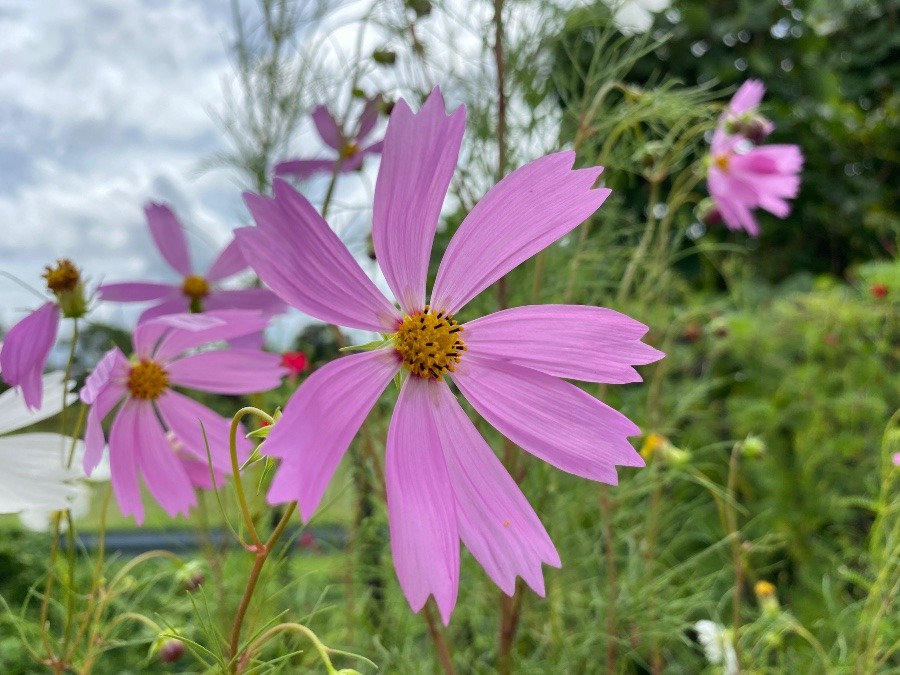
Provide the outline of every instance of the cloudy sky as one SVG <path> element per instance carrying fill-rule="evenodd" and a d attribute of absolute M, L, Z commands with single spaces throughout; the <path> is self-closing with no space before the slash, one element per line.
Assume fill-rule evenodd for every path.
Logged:
<path fill-rule="evenodd" d="M 232 173 L 224 169 L 200 171 L 200 163 L 227 146 L 211 112 L 222 108 L 224 87 L 233 73 L 225 50 L 232 34 L 231 3 L 221 0 L 40 0 L 4 0 L 0 7 L 0 181 L 0 270 L 43 292 L 42 268 L 59 257 L 71 257 L 93 282 L 137 279 L 167 281 L 175 280 L 152 246 L 141 208 L 150 199 L 170 202 L 189 229 L 192 254 L 201 269 L 247 217 Z M 481 32 L 489 16 L 456 11 L 470 25 L 470 33 L 449 32 L 438 41 L 455 46 L 447 66 L 471 49 L 473 58 L 451 68 L 473 68 L 483 77 L 492 65 L 478 62 Z M 42 300 L 6 277 L 0 277 L 0 326 L 9 327 Z M 342 60 L 356 43 L 355 31 L 338 15 L 335 27 L 322 26 L 333 59 Z M 108 304 L 97 307 L 96 319 L 126 325 L 136 318 L 136 307 Z M 369 205 L 374 170 L 351 185 L 342 182 L 342 196 L 357 194 Z M 339 232 L 352 249 L 364 249 L 364 227 L 352 221 L 348 231 Z M 297 142 L 314 153 L 322 150 L 312 134 L 303 133 Z M 253 22 L 256 0 L 240 0 L 241 11 Z M 350 2 L 343 10 L 362 4 Z"/>
<path fill-rule="evenodd" d="M 226 170 L 198 172 L 200 161 L 223 149 L 223 138 L 209 111 L 221 106 L 223 82 L 230 72 L 225 47 L 231 28 L 229 3 L 218 0 L 187 2 L 179 0 L 41 0 L 5 0 L 0 6 L 0 235 L 0 269 L 40 289 L 42 266 L 61 256 L 72 257 L 94 280 L 140 278 L 169 279 L 169 273 L 151 246 L 142 213 L 142 204 L 150 198 L 170 201 L 193 230 L 192 246 L 199 263 L 209 259 L 244 215 L 239 194 Z M 0 322 L 7 326 L 40 301 L 8 279 L 0 278 Z M 108 307 L 100 317 L 116 321 L 118 309 Z"/>

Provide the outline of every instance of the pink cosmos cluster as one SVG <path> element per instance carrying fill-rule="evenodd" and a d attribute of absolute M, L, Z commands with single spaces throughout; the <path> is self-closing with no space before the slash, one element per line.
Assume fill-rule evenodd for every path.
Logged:
<path fill-rule="evenodd" d="M 643 461 L 626 438 L 640 432 L 633 422 L 562 378 L 608 383 L 640 381 L 633 365 L 653 362 L 663 355 L 640 340 L 647 326 L 609 309 L 559 305 L 511 308 L 461 325 L 453 317 L 479 293 L 527 259 L 565 235 L 600 208 L 611 190 L 594 187 L 603 167 L 573 169 L 574 152 L 562 152 L 543 157 L 514 171 L 488 192 L 463 221 L 447 247 L 428 303 L 426 285 L 432 244 L 443 203 L 457 161 L 465 125 L 464 107 L 447 116 L 440 92 L 435 89 L 417 115 L 400 99 L 390 117 L 375 191 L 372 233 L 376 254 L 399 309 L 378 290 L 312 205 L 286 182 L 275 181 L 273 198 L 248 193 L 244 197 L 257 225 L 235 233 L 248 261 L 262 280 L 289 304 L 323 321 L 388 335 L 383 348 L 337 359 L 316 371 L 300 386 L 267 438 L 263 451 L 282 460 L 267 497 L 273 503 L 297 501 L 303 520 L 311 518 L 348 446 L 381 393 L 397 374 L 405 376 L 386 440 L 386 479 L 392 553 L 401 587 L 416 612 L 432 594 L 446 623 L 456 602 L 461 540 L 502 590 L 511 595 L 518 575 L 539 595 L 544 591 L 541 563 L 560 566 L 559 556 L 534 510 L 467 415 L 445 379 L 447 375 L 480 415 L 521 448 L 565 471 L 594 480 L 617 483 L 616 465 L 643 466 Z"/>
<path fill-rule="evenodd" d="M 798 145 L 785 144 L 757 145 L 775 129 L 771 122 L 756 114 L 765 91 L 764 85 L 756 80 L 748 80 L 738 90 L 721 116 L 713 136 L 707 176 L 708 190 L 715 204 L 715 211 L 706 219 L 714 220 L 719 216 L 732 231 L 742 229 L 754 237 L 759 235 L 759 226 L 753 212 L 758 207 L 784 219 L 790 212 L 789 200 L 797 196 L 800 183 L 799 173 L 803 164 L 803 157 Z"/>

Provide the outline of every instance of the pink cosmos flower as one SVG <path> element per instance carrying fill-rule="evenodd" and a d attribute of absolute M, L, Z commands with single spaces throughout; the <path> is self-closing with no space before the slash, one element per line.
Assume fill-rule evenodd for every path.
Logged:
<path fill-rule="evenodd" d="M 139 480 L 140 475 L 152 495 L 171 516 L 188 511 L 196 502 L 194 487 L 212 487 L 203 432 L 208 440 L 213 469 L 218 478 L 231 473 L 228 435 L 231 421 L 173 389 L 172 384 L 222 394 L 244 394 L 276 388 L 285 372 L 277 355 L 249 349 L 223 349 L 196 351 L 199 347 L 261 331 L 268 320 L 258 312 L 236 310 L 207 313 L 202 315 L 178 314 L 151 319 L 138 325 L 133 336 L 135 355 L 130 361 L 117 347 L 107 352 L 87 380 L 79 395 L 82 401 L 90 405 L 85 436 L 84 472 L 90 475 L 101 459 L 105 441 L 101 422 L 118 406 L 109 436 L 109 456 L 112 485 L 123 515 L 133 515 L 140 525 L 144 517 Z M 251 445 L 240 432 L 237 437 L 239 454 L 246 458 Z"/>
<path fill-rule="evenodd" d="M 711 143 L 711 156 L 707 176 L 708 190 L 715 204 L 715 215 L 720 217 L 731 230 L 743 229 L 754 237 L 759 235 L 758 223 L 752 212 L 759 207 L 780 218 L 785 218 L 790 212 L 790 205 L 787 200 L 796 197 L 800 183 L 799 173 L 803 164 L 803 157 L 798 145 L 779 144 L 756 146 L 745 136 L 729 132 L 729 116 L 754 109 L 758 105 L 764 91 L 762 84 L 757 81 L 749 81 L 738 90 L 728 109 L 720 119 Z"/>
<path fill-rule="evenodd" d="M 383 142 L 379 141 L 362 148 L 377 123 L 380 98 L 368 100 L 360 116 L 356 133 L 347 136 L 342 130 L 335 119 L 324 105 L 318 106 L 311 115 L 322 142 L 339 153 L 337 157 L 325 159 L 300 159 L 285 161 L 275 165 L 274 171 L 277 176 L 292 176 L 298 179 L 306 179 L 318 173 L 331 173 L 337 170 L 343 173 L 355 171 L 362 167 L 365 156 L 379 154 L 382 150 Z"/>
<path fill-rule="evenodd" d="M 62 258 L 53 266 L 47 266 L 43 277 L 47 283 L 48 291 L 54 295 L 55 299 L 44 304 L 26 316 L 9 330 L 0 349 L 0 369 L 3 379 L 11 386 L 20 388 L 26 406 L 33 410 L 41 408 L 43 393 L 42 375 L 51 351 L 56 341 L 60 317 L 79 318 L 87 312 L 87 301 L 80 272 L 71 261 Z"/>
<path fill-rule="evenodd" d="M 182 277 L 182 282 L 175 284 L 139 282 L 110 283 L 101 285 L 98 290 L 99 298 L 105 301 L 122 302 L 137 302 L 156 301 L 157 303 L 142 313 L 139 321 L 170 314 L 211 310 L 234 309 L 258 310 L 270 317 L 285 310 L 285 304 L 269 291 L 261 288 L 234 290 L 216 289 L 214 285 L 249 268 L 234 240 L 224 248 L 205 274 L 198 274 L 192 265 L 183 226 L 168 205 L 150 202 L 145 208 L 149 230 L 159 252 L 172 269 Z"/>
<path fill-rule="evenodd" d="M 339 358 L 313 373 L 294 394 L 266 441 L 265 451 L 282 459 L 267 498 L 273 503 L 298 501 L 302 519 L 311 518 L 340 460 L 376 400 L 398 372 L 406 374 L 386 440 L 386 479 L 392 551 L 401 587 L 415 612 L 433 594 L 446 624 L 457 599 L 460 539 L 503 591 L 512 595 L 517 574 L 539 595 L 544 591 L 541 563 L 560 566 L 560 558 L 535 512 L 462 408 L 445 380 L 446 375 L 485 419 L 522 448 L 566 472 L 613 484 L 617 481 L 615 465 L 642 466 L 644 462 L 626 438 L 640 431 L 629 419 L 561 378 L 610 383 L 641 381 L 632 365 L 654 362 L 663 354 L 639 341 L 648 328 L 622 314 L 598 307 L 554 305 L 511 308 L 461 325 L 454 317 L 472 298 L 528 258 L 562 237 L 598 209 L 611 190 L 592 189 L 603 167 L 573 170 L 574 152 L 551 154 L 516 170 L 491 189 L 464 220 L 448 246 L 428 304 L 426 286 L 431 246 L 464 133 L 465 110 L 461 107 L 447 117 L 440 92 L 436 88 L 417 115 L 399 100 L 389 121 L 374 200 L 373 242 L 386 278 L 400 306 L 399 311 L 377 289 L 310 203 L 286 183 L 276 180 L 273 199 L 251 194 L 244 196 L 258 227 L 239 229 L 236 236 L 259 276 L 290 304 L 324 321 L 386 334 L 384 348 Z"/>

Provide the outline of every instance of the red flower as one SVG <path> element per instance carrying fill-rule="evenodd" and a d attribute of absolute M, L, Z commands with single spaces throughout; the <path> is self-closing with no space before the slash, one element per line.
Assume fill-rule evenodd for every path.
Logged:
<path fill-rule="evenodd" d="M 307 365 L 307 356 L 302 352 L 286 352 L 282 354 L 281 365 L 289 370 L 291 376 L 296 377 L 306 369 Z"/>
<path fill-rule="evenodd" d="M 888 295 L 889 289 L 886 284 L 879 283 L 871 285 L 870 292 L 873 297 L 877 299 L 882 299 Z"/>

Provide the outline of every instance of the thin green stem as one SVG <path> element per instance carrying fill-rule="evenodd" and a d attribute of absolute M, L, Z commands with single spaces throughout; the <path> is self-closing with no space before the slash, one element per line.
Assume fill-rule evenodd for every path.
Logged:
<path fill-rule="evenodd" d="M 291 516 L 296 508 L 296 502 L 292 502 L 287 508 L 269 538 L 264 545 L 260 545 L 255 552 L 255 559 L 239 606 L 236 612 L 231 634 L 230 643 L 231 673 L 237 673 L 239 662 L 239 643 L 241 631 L 246 613 L 258 582 L 261 571 L 273 548 L 280 538 L 289 521 Z"/>
<path fill-rule="evenodd" d="M 108 485 L 103 497 L 99 516 L 98 531 L 97 557 L 95 562 L 89 597 L 89 606 L 99 595 L 101 574 L 105 553 L 105 532 L 107 513 L 112 494 L 112 486 Z M 87 629 L 90 624 L 91 612 L 87 611 L 71 646 L 71 652 L 66 652 L 65 657 L 67 661 L 71 659 L 77 646 L 82 640 Z"/>
<path fill-rule="evenodd" d="M 245 495 L 240 476 L 240 468 L 237 455 L 236 440 L 237 429 L 242 418 L 249 414 L 254 414 L 265 419 L 272 419 L 266 413 L 254 407 L 247 406 L 239 410 L 232 419 L 229 436 L 230 453 L 233 475 L 234 486 L 242 516 L 256 547 L 262 546 L 262 542 L 254 523 Z"/>
<path fill-rule="evenodd" d="M 743 566 L 741 556 L 741 543 L 735 506 L 737 502 L 736 487 L 741 444 L 736 442 L 730 456 L 727 480 L 727 493 L 729 497 L 725 504 L 725 512 L 728 529 L 728 535 L 731 542 L 732 562 L 735 576 L 732 594 L 732 628 L 734 635 L 734 644 L 738 645 L 741 620 L 740 612 L 742 599 L 743 575 Z M 739 666 L 739 654 L 735 655 Z"/>
<path fill-rule="evenodd" d="M 636 270 L 645 257 L 653 237 L 656 227 L 656 218 L 653 212 L 659 198 L 660 182 L 655 180 L 650 182 L 650 192 L 648 202 L 648 213 L 647 220 L 643 234 L 625 270 L 617 295 L 617 301 L 620 305 L 628 296 Z"/>

